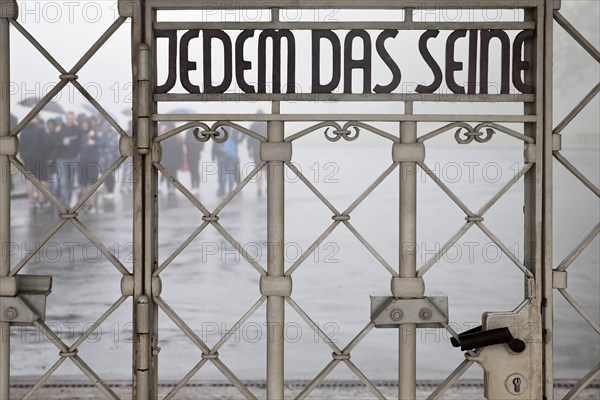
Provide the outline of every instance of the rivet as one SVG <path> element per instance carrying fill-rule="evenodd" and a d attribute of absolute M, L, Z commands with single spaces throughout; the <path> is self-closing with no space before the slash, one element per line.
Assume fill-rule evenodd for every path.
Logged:
<path fill-rule="evenodd" d="M 14 307 L 8 307 L 5 311 L 5 317 L 9 320 L 13 320 L 18 317 L 19 313 L 17 309 Z"/>
<path fill-rule="evenodd" d="M 390 312 L 390 318 L 395 321 L 399 321 L 403 318 L 403 314 L 402 310 L 398 309 L 395 309 Z"/>
<path fill-rule="evenodd" d="M 420 310 L 419 315 L 422 320 L 428 320 L 432 318 L 432 311 L 428 308 L 424 308 Z"/>

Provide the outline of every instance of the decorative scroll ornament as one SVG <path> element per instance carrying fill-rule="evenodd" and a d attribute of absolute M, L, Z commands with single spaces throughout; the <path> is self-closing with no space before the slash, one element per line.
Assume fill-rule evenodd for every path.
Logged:
<path fill-rule="evenodd" d="M 496 132 L 495 130 L 489 127 L 485 127 L 483 123 L 474 128 L 467 124 L 465 124 L 456 131 L 455 136 L 455 140 L 460 144 L 469 144 L 474 140 L 479 143 L 484 143 L 490 141 Z M 481 131 L 485 128 L 485 133 Z"/>
<path fill-rule="evenodd" d="M 337 142 L 342 138 L 347 141 L 354 141 L 359 137 L 360 129 L 359 127 L 355 126 L 353 122 L 348 122 L 342 127 L 338 124 L 333 121 L 330 125 L 334 128 L 330 136 L 329 132 L 330 128 L 325 129 L 325 135 L 326 139 L 332 142 Z M 355 129 L 353 134 L 351 129 Z"/>
<path fill-rule="evenodd" d="M 198 123 L 198 126 L 203 129 L 201 132 L 200 128 L 194 128 L 193 133 L 195 139 L 201 142 L 207 142 L 211 139 L 218 143 L 225 143 L 228 139 L 228 132 L 223 128 L 211 128 L 207 125 L 203 123 Z"/>

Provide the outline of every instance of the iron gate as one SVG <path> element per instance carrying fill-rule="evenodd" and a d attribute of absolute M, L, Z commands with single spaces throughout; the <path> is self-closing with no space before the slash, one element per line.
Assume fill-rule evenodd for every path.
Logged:
<path fill-rule="evenodd" d="M 552 256 L 552 163 L 555 158 L 598 197 L 600 190 L 561 154 L 561 132 L 600 91 L 598 83 L 561 123 L 553 128 L 552 107 L 552 52 L 554 20 L 599 63 L 600 53 L 560 14 L 560 0 L 498 0 L 492 3 L 464 0 L 453 4 L 431 0 L 336 1 L 336 6 L 345 9 L 404 9 L 405 21 L 368 24 L 370 29 L 427 30 L 498 29 L 535 31 L 535 37 L 525 45 L 525 61 L 532 66 L 524 81 L 535 88 L 533 94 L 354 94 L 333 94 L 328 100 L 405 101 L 404 114 L 281 114 L 279 102 L 289 100 L 288 94 L 253 94 L 245 99 L 271 102 L 273 108 L 269 114 L 160 114 L 158 103 L 191 99 L 168 93 L 157 93 L 156 30 L 181 29 L 181 23 L 157 21 L 157 10 L 218 8 L 235 9 L 241 6 L 234 2 L 135 0 L 118 2 L 120 16 L 70 71 L 62 67 L 17 20 L 17 3 L 11 0 L 0 1 L 0 84 L 4 89 L 10 81 L 10 32 L 22 34 L 59 72 L 59 82 L 14 129 L 9 128 L 10 100 L 3 90 L 0 112 L 0 167 L 4 174 L 12 164 L 59 210 L 60 218 L 40 242 L 44 245 L 63 225 L 71 223 L 122 273 L 121 296 L 73 345 L 67 345 L 44 323 L 43 304 L 51 284 L 49 278 L 18 275 L 40 247 L 27 253 L 12 269 L 9 254 L 11 219 L 10 182 L 4 178 L 0 184 L 0 238 L 3 254 L 0 264 L 1 311 L 0 398 L 8 400 L 10 383 L 10 326 L 19 323 L 33 324 L 57 346 L 59 358 L 23 397 L 30 398 L 64 361 L 71 361 L 109 398 L 119 398 L 78 354 L 78 346 L 128 298 L 133 298 L 133 398 L 150 399 L 158 397 L 158 312 L 163 312 L 203 353 L 196 365 L 165 398 L 172 398 L 206 363 L 211 363 L 248 399 L 256 396 L 222 361 L 218 352 L 250 316 L 266 303 L 267 341 L 267 399 L 284 398 L 284 330 L 286 304 L 306 322 L 332 350 L 332 360 L 297 396 L 305 399 L 339 364 L 345 364 L 377 399 L 385 396 L 351 359 L 351 353 L 374 328 L 391 327 L 399 330 L 398 399 L 416 398 L 416 328 L 430 325 L 448 330 L 459 346 L 469 338 L 454 331 L 449 324 L 447 299 L 424 296 L 424 275 L 468 230 L 476 227 L 494 242 L 524 275 L 524 300 L 513 312 L 485 314 L 482 331 L 528 323 L 542 329 L 525 339 L 515 328 L 508 334 L 524 340 L 525 349 L 517 347 L 466 345 L 465 359 L 428 398 L 438 399 L 476 362 L 484 368 L 488 398 L 553 398 L 553 296 L 555 288 L 599 334 L 599 326 L 567 291 L 567 268 L 600 233 L 598 224 L 558 266 Z M 66 86 L 72 84 L 121 135 L 121 155 L 74 207 L 64 207 L 17 158 L 19 132 Z M 214 227 L 260 275 L 260 297 L 214 347 L 210 348 L 161 296 L 161 273 L 208 226 Z M 371 299 L 371 319 L 351 341 L 338 346 L 292 298 L 292 274 L 331 233 L 343 224 L 391 275 L 391 297 Z M 161 144 L 183 131 L 195 129 L 197 140 L 226 141 L 225 126 L 261 142 L 261 161 L 215 209 L 210 210 L 161 164 Z M 375 134 L 389 141 L 391 153 L 390 166 L 344 211 L 334 206 L 291 161 L 295 140 L 324 132 L 330 141 L 351 140 L 360 134 Z M 483 143 L 502 133 L 524 144 L 524 167 L 479 210 L 473 210 L 448 187 L 424 161 L 428 139 L 452 132 L 460 144 Z M 134 132 L 131 138 L 78 81 L 78 72 L 129 18 L 132 23 L 132 39 L 134 94 Z M 133 241 L 137 246 L 130 272 L 78 218 L 78 210 L 127 158 L 134 159 Z M 432 258 L 419 267 L 414 250 L 416 245 L 417 167 L 427 174 L 465 214 L 465 223 Z M 219 222 L 219 215 L 260 170 L 268 169 L 268 263 L 261 266 Z M 284 171 L 287 166 L 331 212 L 333 222 L 289 269 L 284 269 L 285 187 Z M 399 169 L 399 266 L 389 264 L 351 223 L 351 214 L 394 170 Z M 158 253 L 158 175 L 166 177 L 204 216 L 197 229 L 160 265 Z M 524 177 L 524 257 L 516 257 L 485 223 L 485 214 L 520 179 Z M 473 9 L 484 8 L 524 10 L 522 22 L 430 22 L 413 20 L 414 9 Z M 414 105 L 424 101 L 481 102 L 522 102 L 522 115 L 415 114 Z M 252 23 L 197 23 L 193 28 L 240 29 L 322 29 L 324 24 L 280 21 L 280 9 L 328 8 L 332 5 L 320 0 L 311 2 L 271 2 L 272 21 Z M 572 399 L 600 374 L 600 363 L 565 396 Z M 237 101 L 235 94 L 192 95 L 194 101 Z M 258 120 L 269 124 L 266 137 L 239 124 Z M 330 23 L 328 29 L 358 30 L 366 25 L 361 22 Z M 158 137 L 156 130 L 157 123 L 167 121 L 185 123 Z M 314 125 L 295 133 L 285 126 L 289 122 L 306 122 Z M 397 122 L 399 130 L 388 132 L 373 125 L 378 122 Z M 423 123 L 447 124 L 432 131 L 420 133 Z M 292 101 L 313 101 L 312 95 L 295 94 Z M 519 124 L 523 130 L 510 129 L 506 124 Z"/>

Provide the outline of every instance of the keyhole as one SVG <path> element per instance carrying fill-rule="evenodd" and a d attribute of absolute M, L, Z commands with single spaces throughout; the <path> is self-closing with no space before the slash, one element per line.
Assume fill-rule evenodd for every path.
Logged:
<path fill-rule="evenodd" d="M 515 392 L 518 393 L 520 392 L 521 380 L 521 379 L 517 377 L 518 378 L 514 378 L 512 382 L 513 382 Z"/>

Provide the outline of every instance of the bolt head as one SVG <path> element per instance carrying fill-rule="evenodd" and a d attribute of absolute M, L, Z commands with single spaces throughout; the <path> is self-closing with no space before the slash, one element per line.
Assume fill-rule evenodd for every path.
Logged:
<path fill-rule="evenodd" d="M 14 307 L 9 307 L 5 310 L 4 314 L 7 320 L 13 320 L 18 317 L 19 314 L 17 309 Z"/>
<path fill-rule="evenodd" d="M 432 318 L 432 313 L 431 309 L 427 308 L 424 308 L 420 310 L 419 315 L 422 320 L 428 320 Z"/>
<path fill-rule="evenodd" d="M 402 310 L 398 309 L 393 309 L 390 313 L 390 318 L 395 321 L 399 321 L 403 318 L 403 314 Z"/>

